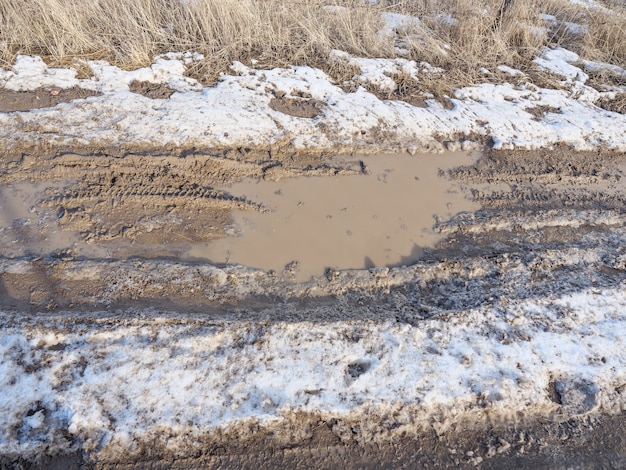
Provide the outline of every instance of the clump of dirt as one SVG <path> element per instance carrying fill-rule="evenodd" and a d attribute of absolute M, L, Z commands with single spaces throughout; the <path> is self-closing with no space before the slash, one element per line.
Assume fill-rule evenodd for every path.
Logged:
<path fill-rule="evenodd" d="M 597 385 L 588 382 L 579 377 L 572 377 L 564 376 L 550 382 L 548 392 L 550 399 L 555 403 L 561 406 L 563 410 L 575 415 L 582 415 L 594 409 L 598 404 L 598 399 L 599 389 Z"/>
<path fill-rule="evenodd" d="M 152 99 L 167 99 L 175 92 L 167 84 L 163 83 L 154 83 L 147 81 L 143 81 L 135 80 L 130 84 L 129 88 L 131 92 L 137 93 Z"/>
<path fill-rule="evenodd" d="M 287 97 L 280 93 L 277 93 L 275 97 L 269 103 L 270 108 L 276 111 L 296 117 L 307 118 L 314 118 L 321 114 L 324 105 L 321 101 L 310 98 L 297 98 Z"/>
<path fill-rule="evenodd" d="M 77 99 L 83 99 L 88 97 L 101 95 L 100 93 L 75 86 L 74 87 L 63 89 L 57 87 L 45 88 L 41 88 L 31 91 L 15 91 L 4 89 L 0 89 L 0 112 L 5 112 L 28 111 L 34 109 L 46 108 L 55 106 L 60 103 L 67 102 Z"/>

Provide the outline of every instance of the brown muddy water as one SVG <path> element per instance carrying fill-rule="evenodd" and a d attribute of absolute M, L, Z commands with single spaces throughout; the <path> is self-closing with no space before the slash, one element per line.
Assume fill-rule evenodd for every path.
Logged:
<path fill-rule="evenodd" d="M 52 182 L 48 181 L 40 182 L 15 182 L 0 189 L 0 237 L 1 255 L 9 258 L 32 255 L 44 255 L 65 250 L 71 250 L 80 256 L 97 257 L 106 257 L 107 250 L 92 244 L 88 244 L 82 240 L 79 231 L 64 231 L 58 222 L 58 214 L 54 207 L 41 205 L 41 201 L 55 196 L 51 193 L 62 191 L 67 186 L 73 184 L 74 180 L 59 180 Z"/>
<path fill-rule="evenodd" d="M 108 179 L 99 182 L 65 177 L 35 181 L 15 181 L 0 187 L 0 238 L 3 257 L 58 255 L 96 259 L 123 259 L 134 256 L 148 258 L 167 257 L 204 263 L 237 264 L 285 274 L 296 281 L 306 281 L 330 268 L 339 270 L 408 265 L 420 258 L 424 248 L 433 247 L 442 237 L 431 229 L 437 221 L 445 221 L 459 212 L 476 210 L 480 205 L 470 200 L 462 182 L 445 177 L 449 169 L 476 163 L 480 153 L 451 152 L 442 154 L 333 157 L 332 164 L 339 174 L 306 176 L 279 174 L 278 181 L 249 176 L 214 189 L 235 200 L 247 201 L 242 207 L 226 200 L 224 207 L 206 205 L 201 197 L 170 195 L 169 182 L 155 197 L 151 187 L 144 191 L 131 181 L 125 182 L 123 194 L 103 192 Z"/>
<path fill-rule="evenodd" d="M 209 260 L 214 263 L 231 263 L 280 272 L 286 270 L 293 273 L 297 281 L 305 281 L 324 272 L 326 268 L 349 269 L 396 266 L 414 263 L 422 254 L 424 248 L 431 247 L 442 238 L 431 229 L 437 221 L 446 220 L 459 212 L 476 210 L 480 206 L 467 198 L 460 184 L 444 177 L 446 170 L 475 163 L 479 156 L 478 152 L 450 152 L 445 154 L 403 155 L 377 155 L 345 159 L 345 165 L 361 164 L 362 174 L 327 177 L 322 176 L 290 178 L 277 181 L 250 179 L 222 188 L 231 194 L 261 204 L 266 210 L 258 212 L 233 210 L 233 223 L 229 228 L 230 236 L 204 244 L 197 244 L 184 255 L 189 258 Z"/>

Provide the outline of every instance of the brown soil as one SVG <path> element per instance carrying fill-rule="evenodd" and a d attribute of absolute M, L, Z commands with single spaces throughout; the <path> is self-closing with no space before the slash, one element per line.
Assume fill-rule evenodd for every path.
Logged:
<path fill-rule="evenodd" d="M 167 84 L 163 83 L 154 83 L 146 81 L 142 81 L 134 80 L 129 87 L 130 91 L 137 93 L 152 99 L 168 99 L 174 92 Z"/>
<path fill-rule="evenodd" d="M 77 99 L 83 99 L 92 96 L 97 96 L 99 93 L 81 88 L 76 86 L 68 89 L 54 88 L 42 88 L 32 91 L 21 91 L 17 92 L 12 90 L 0 89 L 0 112 L 4 112 L 27 111 L 33 109 L 53 107 L 60 103 L 67 102 Z"/>
<path fill-rule="evenodd" d="M 292 98 L 281 96 L 281 97 L 273 97 L 269 104 L 270 108 L 276 111 L 296 117 L 309 118 L 316 118 L 322 111 L 324 104 L 318 100 L 302 98 Z"/>

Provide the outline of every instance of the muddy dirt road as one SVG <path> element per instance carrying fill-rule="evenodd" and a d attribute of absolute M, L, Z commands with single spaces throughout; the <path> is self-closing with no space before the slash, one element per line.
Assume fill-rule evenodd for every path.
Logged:
<path fill-rule="evenodd" d="M 362 156 L 299 153 L 275 155 L 241 151 L 168 155 L 112 152 L 106 149 L 47 153 L 4 154 L 0 159 L 0 304 L 6 326 L 49 320 L 58 328 L 86 328 L 101 321 L 122 322 L 134 313 L 149 320 L 156 310 L 160 322 L 258 322 L 266 326 L 278 322 L 389 321 L 413 326 L 431 318 L 451 318 L 461 311 L 488 306 L 504 306 L 546 296 L 623 287 L 626 280 L 626 155 L 602 151 L 582 153 L 560 148 L 536 151 L 484 151 L 481 155 L 440 165 L 430 179 L 445 182 L 441 209 L 426 208 L 437 216 L 429 227 L 412 230 L 428 234 L 428 240 L 387 265 L 364 253 L 362 265 L 339 269 L 331 262 L 301 278 L 298 263 L 285 263 L 284 269 L 259 270 L 240 266 L 227 259 L 212 263 L 197 254 L 216 240 L 237 234 L 236 216 L 265 213 L 267 202 L 228 189 L 251 178 L 270 183 L 306 176 L 329 180 L 383 175 Z M 373 444 L 347 439 L 336 424 L 321 417 L 301 416 L 282 428 L 211 435 L 195 456 L 178 461 L 179 468 L 287 465 L 302 469 L 310 461 L 321 467 L 374 468 L 379 466 L 449 468 L 460 466 L 560 468 L 616 468 L 626 464 L 622 415 L 588 415 L 586 409 L 571 407 L 558 388 L 545 391 L 561 414 L 548 415 L 460 424 L 442 435 L 421 430 L 408 440 L 392 434 Z M 152 454 L 140 451 L 131 458 L 90 464 L 110 468 L 166 468 L 176 456 L 155 444 Z M 48 458 L 36 465 L 80 466 L 90 455 L 76 440 L 72 452 Z M 21 457 L 4 456 L 0 466 L 32 465 Z M 426 204 L 409 193 L 403 198 L 408 208 Z"/>
<path fill-rule="evenodd" d="M 488 151 L 476 162 L 439 172 L 435 179 L 448 181 L 455 194 L 462 212 L 432 221 L 430 243 L 421 249 L 416 264 L 409 256 L 412 248 L 405 248 L 407 264 L 395 259 L 390 265 L 412 264 L 389 272 L 381 262 L 362 270 L 344 271 L 333 266 L 331 254 L 327 269 L 305 284 L 293 283 L 297 266 L 287 266 L 283 272 L 240 269 L 233 264 L 220 264 L 228 274 L 237 272 L 237 283 L 218 282 L 207 260 L 193 255 L 192 247 L 200 249 L 236 231 L 232 218 L 233 212 L 254 214 L 268 209 L 260 199 L 253 200 L 221 188 L 248 178 L 273 181 L 305 175 L 329 179 L 366 172 L 362 159 L 322 155 L 285 155 L 280 157 L 233 152 L 217 155 L 164 156 L 144 155 L 109 156 L 76 154 L 4 156 L 0 167 L 2 264 L 0 307 L 33 311 L 71 308 L 80 311 L 101 305 L 114 306 L 118 304 L 177 306 L 179 311 L 214 311 L 220 317 L 220 305 L 236 302 L 254 307 L 249 314 L 252 320 L 266 300 L 279 298 L 288 306 L 296 297 L 311 302 L 313 290 L 317 297 L 341 295 L 343 299 L 358 302 L 360 297 L 376 298 L 378 304 L 403 306 L 389 314 L 402 314 L 408 322 L 436 312 L 470 308 L 505 295 L 512 300 L 540 294 L 545 291 L 566 292 L 586 286 L 602 287 L 619 285 L 625 278 L 624 232 L 626 191 L 626 156 L 607 153 L 576 153 L 560 148 L 535 152 L 513 151 Z M 409 211 L 413 205 L 431 207 L 408 191 L 400 196 Z M 354 315 L 379 318 L 380 313 L 360 312 Z M 472 275 L 477 266 L 484 268 L 485 276 Z M 269 318 L 284 319 L 284 315 L 274 311 Z M 314 249 L 302 243 L 304 252 Z M 121 282 L 131 276 L 135 283 Z M 391 211 L 401 213 L 402 206 Z"/>

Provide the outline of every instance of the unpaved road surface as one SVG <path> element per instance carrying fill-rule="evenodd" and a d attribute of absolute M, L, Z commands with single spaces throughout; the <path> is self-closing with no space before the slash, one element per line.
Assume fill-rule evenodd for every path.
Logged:
<path fill-rule="evenodd" d="M 228 193 L 227 185 L 249 178 L 273 180 L 308 175 L 329 178 L 363 173 L 358 157 L 351 162 L 330 154 L 259 154 L 243 151 L 186 153 L 178 155 L 116 153 L 106 149 L 4 154 L 0 159 L 0 246 L 0 306 L 12 323 L 43 321 L 61 313 L 68 322 L 83 326 L 98 322 L 104 309 L 119 320 L 123 309 L 156 309 L 173 323 L 185 323 L 185 316 L 203 321 L 290 322 L 322 322 L 352 320 L 392 321 L 409 325 L 479 307 L 505 305 L 548 295 L 617 288 L 626 283 L 626 155 L 607 152 L 577 153 L 565 148 L 535 151 L 486 151 L 477 162 L 442 172 L 478 209 L 459 213 L 433 225 L 440 241 L 424 249 L 416 263 L 391 269 L 381 266 L 350 270 L 329 269 L 305 283 L 295 282 L 297 266 L 287 266 L 283 272 L 258 271 L 227 264 L 214 271 L 205 260 L 185 258 L 192 244 L 205 244 L 228 235 L 233 210 L 259 212 L 259 202 Z M 439 436 L 434 431 L 378 442 L 339 439 L 334 423 L 315 416 L 302 416 L 290 424 L 292 436 L 286 444 L 278 430 L 209 436 L 201 451 L 173 463 L 171 455 L 159 448 L 112 463 L 88 464 L 108 468 L 248 468 L 263 466 L 346 468 L 455 468 L 459 466 L 491 468 L 615 468 L 626 466 L 624 416 L 571 414 L 558 390 L 546 391 L 564 411 L 558 419 L 524 417 L 518 421 L 464 423 Z M 81 451 L 43 459 L 37 465 L 18 456 L 3 456 L 0 465 L 9 468 L 40 466 L 52 468 L 78 467 L 89 460 L 87 451 Z"/>
<path fill-rule="evenodd" d="M 393 277 L 383 270 L 371 280 L 359 271 L 347 272 L 330 269 L 307 284 L 294 283 L 289 268 L 283 272 L 241 271 L 238 282 L 211 290 L 211 275 L 201 272 L 207 261 L 179 259 L 194 245 L 227 236 L 233 209 L 258 212 L 262 205 L 219 188 L 250 177 L 272 179 L 311 175 L 330 178 L 361 173 L 358 157 L 348 164 L 330 155 L 260 155 L 233 151 L 218 155 L 159 156 L 151 155 L 81 155 L 74 153 L 3 156 L 0 168 L 0 191 L 3 196 L 0 235 L 3 246 L 0 307 L 28 311 L 89 310 L 100 305 L 175 305 L 178 312 L 201 311 L 222 317 L 220 306 L 235 301 L 240 305 L 262 306 L 268 295 L 290 305 L 295 296 L 315 304 L 306 294 L 314 285 L 317 295 L 342 296 L 342 300 L 359 303 L 362 297 L 377 299 L 377 305 L 402 305 L 387 312 L 410 322 L 437 312 L 467 309 L 506 295 L 511 301 L 550 292 L 570 292 L 586 287 L 614 287 L 625 280 L 624 230 L 626 199 L 626 156 L 607 152 L 577 153 L 560 148 L 540 151 L 487 151 L 477 163 L 448 170 L 444 177 L 461 184 L 463 193 L 480 209 L 462 212 L 448 220 L 442 220 L 432 229 L 442 238 L 433 248 L 426 248 L 419 262 L 401 270 L 401 281 L 389 282 L 390 289 L 380 292 L 381 276 Z M 487 277 L 474 277 L 471 267 L 486 264 L 493 268 Z M 424 284 L 410 278 L 429 272 L 434 280 Z M 380 319 L 381 312 L 366 311 L 354 315 Z M 117 281 L 132 274 L 136 287 Z M 271 320 L 285 319 L 283 313 L 273 312 Z M 157 279 L 153 271 L 158 266 L 164 268 Z M 248 317 L 253 320 L 258 309 L 252 308 Z M 226 265 L 225 270 L 237 271 L 236 266 Z M 455 273 L 437 278 L 437 273 Z"/>

